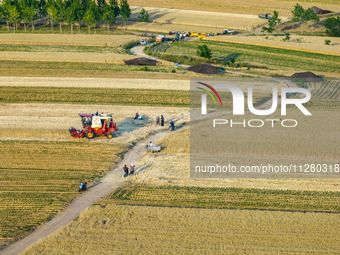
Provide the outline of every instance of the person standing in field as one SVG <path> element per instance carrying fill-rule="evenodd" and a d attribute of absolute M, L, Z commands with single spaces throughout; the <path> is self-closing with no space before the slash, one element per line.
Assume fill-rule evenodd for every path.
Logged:
<path fill-rule="evenodd" d="M 164 118 L 162 114 L 161 117 L 161 126 L 164 126 Z"/>
<path fill-rule="evenodd" d="M 129 170 L 126 164 L 123 168 L 123 172 L 124 176 L 125 177 L 129 175 Z"/>
<path fill-rule="evenodd" d="M 158 115 L 156 118 L 156 125 L 160 125 L 160 119 Z"/>
<path fill-rule="evenodd" d="M 131 163 L 130 168 L 130 175 L 134 174 L 135 167 L 134 163 Z"/>

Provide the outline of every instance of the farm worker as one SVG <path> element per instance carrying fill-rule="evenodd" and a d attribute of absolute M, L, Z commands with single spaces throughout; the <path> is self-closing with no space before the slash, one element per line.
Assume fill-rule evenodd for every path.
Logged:
<path fill-rule="evenodd" d="M 152 147 L 154 146 L 152 141 L 150 141 L 149 146 L 150 149 L 154 148 Z"/>
<path fill-rule="evenodd" d="M 138 119 L 139 116 L 138 111 L 135 115 L 134 119 Z"/>
<path fill-rule="evenodd" d="M 81 182 L 78 190 L 80 192 L 82 189 L 84 184 L 82 183 L 84 182 Z"/>
<path fill-rule="evenodd" d="M 172 132 L 175 128 L 174 122 L 172 120 L 170 123 L 170 128 Z"/>
<path fill-rule="evenodd" d="M 161 117 L 161 126 L 164 126 L 164 118 L 162 114 Z"/>
<path fill-rule="evenodd" d="M 124 173 L 124 177 L 128 176 L 129 172 L 129 170 L 127 166 L 126 165 L 123 167 Z"/>
<path fill-rule="evenodd" d="M 133 174 L 134 174 L 135 167 L 134 163 L 131 163 L 130 168 L 130 175 Z"/>
<path fill-rule="evenodd" d="M 82 187 L 82 191 L 86 191 L 87 189 L 87 182 L 85 182 Z"/>
<path fill-rule="evenodd" d="M 156 118 L 156 125 L 159 125 L 160 123 L 160 119 L 158 115 Z"/>

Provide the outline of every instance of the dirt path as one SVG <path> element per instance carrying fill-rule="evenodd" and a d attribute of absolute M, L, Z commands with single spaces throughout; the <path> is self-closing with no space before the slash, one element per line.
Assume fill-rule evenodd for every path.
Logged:
<path fill-rule="evenodd" d="M 71 202 L 71 204 L 64 210 L 58 214 L 50 221 L 39 227 L 32 233 L 23 239 L 10 245 L 0 252 L 1 255 L 12 255 L 21 253 L 25 249 L 32 244 L 36 242 L 41 238 L 45 237 L 59 229 L 78 217 L 83 210 L 90 206 L 101 198 L 107 196 L 114 190 L 129 180 L 129 178 L 122 178 L 122 167 L 126 164 L 130 164 L 133 159 L 136 166 L 136 174 L 139 171 L 138 164 L 146 154 L 145 146 L 150 140 L 155 142 L 167 135 L 169 131 L 163 129 L 157 133 L 146 138 L 138 143 L 129 151 L 124 155 L 124 159 L 115 168 L 108 172 L 106 176 L 96 185 L 88 188 L 90 189 L 82 194 Z"/>

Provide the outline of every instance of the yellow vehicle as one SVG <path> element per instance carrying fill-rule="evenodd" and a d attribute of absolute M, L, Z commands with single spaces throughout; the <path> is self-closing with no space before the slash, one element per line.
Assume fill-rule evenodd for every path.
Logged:
<path fill-rule="evenodd" d="M 190 36 L 191 37 L 195 37 L 202 38 L 206 37 L 206 33 L 199 33 L 193 32 L 195 33 L 191 33 Z"/>

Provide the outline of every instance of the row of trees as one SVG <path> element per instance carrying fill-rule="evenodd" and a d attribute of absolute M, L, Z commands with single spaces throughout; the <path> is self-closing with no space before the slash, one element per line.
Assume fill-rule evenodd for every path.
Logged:
<path fill-rule="evenodd" d="M 114 24 L 118 16 L 120 16 L 124 22 L 125 25 L 131 14 L 131 10 L 127 0 L 120 0 L 119 5 L 117 0 L 110 0 L 108 5 L 105 0 L 97 0 L 97 3 L 93 0 L 13 0 L 4 0 L 0 6 L 0 13 L 2 20 L 5 19 L 8 31 L 11 24 L 15 33 L 15 31 L 19 22 L 22 22 L 26 31 L 27 26 L 30 22 L 33 33 L 36 21 L 48 18 L 50 22 L 52 32 L 53 34 L 53 27 L 58 21 L 60 28 L 60 32 L 62 32 L 62 23 L 67 22 L 70 26 L 72 34 L 73 32 L 73 25 L 78 22 L 80 30 L 80 23 L 85 23 L 88 27 L 90 33 L 92 27 L 101 22 L 105 22 L 109 31 L 110 25 Z"/>

